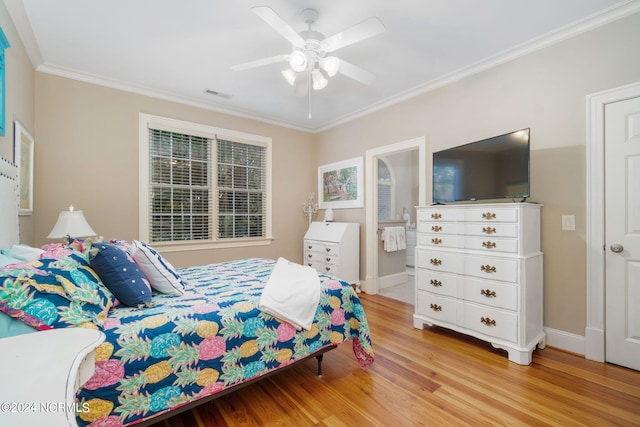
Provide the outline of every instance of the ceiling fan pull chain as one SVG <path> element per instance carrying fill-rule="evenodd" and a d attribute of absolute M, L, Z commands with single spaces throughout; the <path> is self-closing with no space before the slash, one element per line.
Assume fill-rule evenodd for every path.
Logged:
<path fill-rule="evenodd" d="M 312 118 L 311 111 L 311 96 L 312 92 L 311 87 L 312 83 L 311 72 L 309 72 L 308 77 L 309 82 L 308 87 L 308 118 L 310 119 Z"/>

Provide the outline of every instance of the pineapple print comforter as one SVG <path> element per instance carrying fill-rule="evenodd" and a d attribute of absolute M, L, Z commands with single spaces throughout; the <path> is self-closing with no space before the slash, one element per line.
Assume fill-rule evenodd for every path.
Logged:
<path fill-rule="evenodd" d="M 77 394 L 78 406 L 84 409 L 77 416 L 79 426 L 118 426 L 134 424 L 195 400 L 215 393 L 291 363 L 327 346 L 351 340 L 357 361 L 364 370 L 373 362 L 373 354 L 367 321 L 360 301 L 350 285 L 321 274 L 322 292 L 312 329 L 298 331 L 292 326 L 258 310 L 258 300 L 276 261 L 266 259 L 247 259 L 203 266 L 178 269 L 190 286 L 183 296 L 154 295 L 155 307 L 143 309 L 120 307 L 111 310 L 105 324 L 106 341 L 96 350 L 96 372 Z"/>

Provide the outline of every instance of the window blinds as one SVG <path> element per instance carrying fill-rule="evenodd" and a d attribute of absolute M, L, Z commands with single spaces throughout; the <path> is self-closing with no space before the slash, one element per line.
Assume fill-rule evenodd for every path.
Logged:
<path fill-rule="evenodd" d="M 218 238 L 265 237 L 266 227 L 266 187 L 265 183 L 266 159 L 266 151 L 265 147 L 218 139 L 217 144 L 217 181 L 218 203 Z"/>

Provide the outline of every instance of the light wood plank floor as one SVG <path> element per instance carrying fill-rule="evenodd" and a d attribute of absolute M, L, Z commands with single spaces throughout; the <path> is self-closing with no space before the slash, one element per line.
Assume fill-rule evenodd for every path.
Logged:
<path fill-rule="evenodd" d="M 152 427 L 265 426 L 434 426 L 479 425 L 627 426 L 640 425 L 640 373 L 613 365 L 587 361 L 583 357 L 548 347 L 535 352 L 531 366 L 520 366 L 507 360 L 506 353 L 480 341 L 442 329 L 418 330 L 412 327 L 413 306 L 384 297 L 360 294 L 371 328 L 376 360 L 368 371 L 361 371 L 348 343 L 324 355 L 324 377 L 315 377 L 316 362 L 312 359 L 219 399 L 156 424 Z"/>

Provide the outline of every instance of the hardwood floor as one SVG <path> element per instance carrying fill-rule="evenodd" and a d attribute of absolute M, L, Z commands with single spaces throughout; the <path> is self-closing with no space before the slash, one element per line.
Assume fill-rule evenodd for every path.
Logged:
<path fill-rule="evenodd" d="M 384 297 L 360 294 L 371 329 L 376 361 L 368 371 L 362 371 L 356 362 L 349 343 L 343 345 L 325 355 L 323 365 L 324 376 L 317 378 L 315 359 L 308 361 L 209 403 L 155 424 L 154 427 L 263 426 L 410 426 L 473 425 L 640 426 L 640 372 L 613 365 L 587 361 L 583 357 L 548 347 L 534 352 L 533 363 L 526 367 L 507 361 L 506 352 L 495 349 L 489 344 L 443 329 L 417 330 L 412 327 L 413 306 Z"/>

